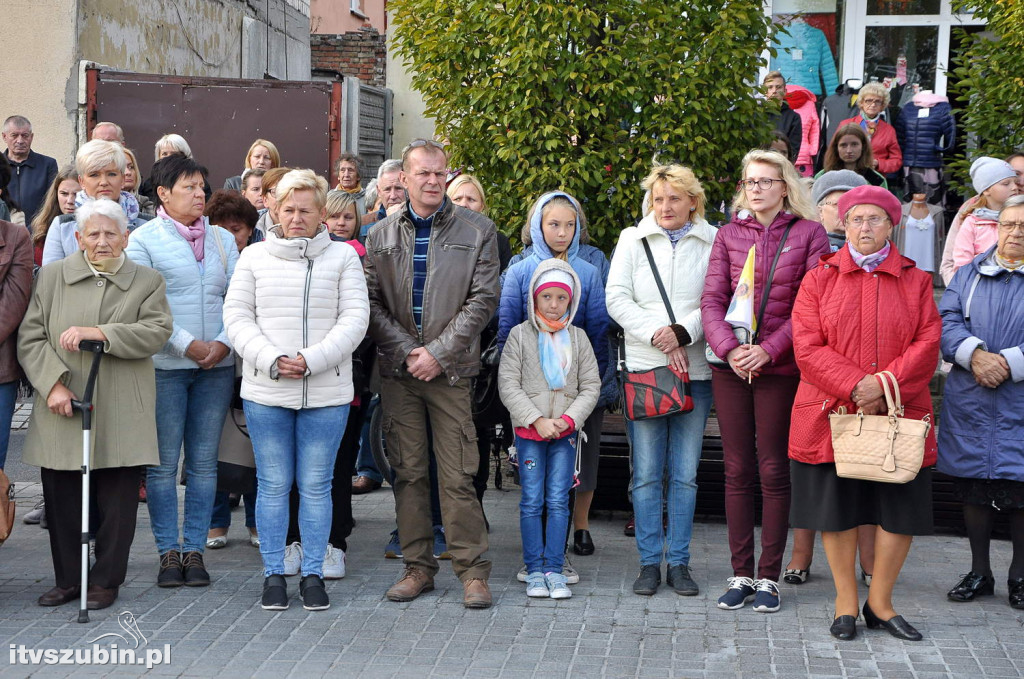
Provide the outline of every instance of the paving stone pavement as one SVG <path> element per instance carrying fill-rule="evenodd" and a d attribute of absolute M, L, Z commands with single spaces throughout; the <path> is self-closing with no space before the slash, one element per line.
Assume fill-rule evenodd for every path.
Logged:
<path fill-rule="evenodd" d="M 979 603 L 957 605 L 946 601 L 945 592 L 970 565 L 966 539 L 941 536 L 916 540 L 897 590 L 897 608 L 926 635 L 922 643 L 901 642 L 880 631 L 867 631 L 861 622 L 857 640 L 841 644 L 828 635 L 833 591 L 820 541 L 810 581 L 802 586 L 782 585 L 782 610 L 774 614 L 718 610 L 714 604 L 730 572 L 725 525 L 701 522 L 694 527 L 691 568 L 703 591 L 696 597 L 679 597 L 663 586 L 654 597 L 636 597 L 630 588 L 637 571 L 635 543 L 622 535 L 622 518 L 604 516 L 591 523 L 597 554 L 572 559 L 582 578 L 567 601 L 527 599 L 515 575 L 520 566 L 516 490 L 489 490 L 484 503 L 491 525 L 493 609 L 469 611 L 461 606 L 461 587 L 448 564 L 442 564 L 434 591 L 409 604 L 390 603 L 382 595 L 401 572 L 401 562 L 383 559 L 383 548 L 394 521 L 392 494 L 386 489 L 353 498 L 357 526 L 349 544 L 347 578 L 327 584 L 333 606 L 325 612 L 305 612 L 297 598 L 297 578 L 288 579 L 293 604 L 287 611 L 270 613 L 257 606 L 262 581 L 258 551 L 247 544 L 241 508 L 234 512 L 228 548 L 206 552 L 213 583 L 209 588 L 161 590 L 154 585 L 157 565 L 146 509 L 142 504 L 127 580 L 115 607 L 91 613 L 91 623 L 77 624 L 77 605 L 41 609 L 34 600 L 53 583 L 46 531 L 19 523 L 11 540 L 0 549 L 0 638 L 7 641 L 0 677 L 122 676 L 253 677 L 504 677 L 517 679 L 559 677 L 883 677 L 887 679 L 945 677 L 1018 677 L 1024 675 L 1024 612 L 1011 610 L 1006 601 L 1005 577 L 1010 549 L 1006 541 L 992 544 L 998 594 Z M 122 633 L 117 614 L 133 613 L 147 649 L 171 648 L 170 662 L 152 667 L 45 665 L 18 664 L 11 648 L 85 650 L 99 634 Z M 37 482 L 17 486 L 21 514 L 42 494 Z M 95 642 L 106 649 L 112 636 Z"/>

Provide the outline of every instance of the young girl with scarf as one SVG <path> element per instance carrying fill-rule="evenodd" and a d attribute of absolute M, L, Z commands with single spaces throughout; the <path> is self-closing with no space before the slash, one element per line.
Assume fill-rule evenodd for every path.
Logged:
<path fill-rule="evenodd" d="M 563 573 L 565 539 L 569 519 L 567 497 L 577 471 L 576 434 L 597 403 L 601 385 L 600 374 L 594 352 L 585 332 L 571 323 L 580 303 L 580 281 L 572 267 L 562 259 L 550 258 L 538 264 L 531 279 L 526 320 L 514 327 L 508 334 L 499 368 L 499 393 L 510 414 L 516 437 L 516 446 L 522 490 L 520 521 L 523 555 L 527 570 L 527 597 L 570 598 L 571 593 Z M 547 510 L 546 526 L 541 524 L 545 505 Z"/>
<path fill-rule="evenodd" d="M 981 157 L 974 161 L 970 170 L 972 183 L 979 196 L 974 206 L 964 218 L 956 237 L 953 256 L 955 269 L 971 262 L 976 256 L 989 250 L 997 241 L 997 223 L 999 213 L 1006 201 L 1019 193 L 1019 188 L 1016 182 L 1016 172 L 1010 164 L 1003 160 L 991 157 Z"/>

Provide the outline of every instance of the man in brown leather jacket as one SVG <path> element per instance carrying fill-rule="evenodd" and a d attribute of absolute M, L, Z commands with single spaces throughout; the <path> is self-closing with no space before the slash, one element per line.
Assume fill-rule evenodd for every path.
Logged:
<path fill-rule="evenodd" d="M 442 515 L 454 570 L 464 586 L 464 605 L 469 608 L 488 608 L 492 599 L 487 583 L 492 563 L 484 557 L 488 546 L 485 520 L 472 483 L 479 461 L 471 409 L 472 379 L 479 371 L 479 336 L 496 309 L 499 291 L 499 263 L 495 226 L 487 217 L 455 205 L 445 198 L 447 155 L 437 141 L 414 140 L 403 152 L 401 180 L 410 197 L 404 207 L 372 227 L 366 240 L 366 270 L 370 307 L 370 334 L 378 349 L 378 363 L 382 379 L 381 397 L 388 458 L 396 474 L 395 491 L 398 528 L 406 568 L 402 578 L 386 592 L 391 601 L 409 601 L 430 590 L 439 567 L 433 553 L 427 442 L 428 417 L 437 465 Z"/>

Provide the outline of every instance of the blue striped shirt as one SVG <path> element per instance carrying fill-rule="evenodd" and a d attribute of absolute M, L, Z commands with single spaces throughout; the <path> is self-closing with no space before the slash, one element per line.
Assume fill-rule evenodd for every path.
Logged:
<path fill-rule="evenodd" d="M 415 230 L 415 240 L 413 258 L 413 267 L 412 294 L 414 319 L 418 330 L 422 331 L 423 295 L 427 278 L 427 264 L 429 244 L 432 225 L 435 216 L 444 208 L 444 204 L 428 218 L 423 218 L 416 214 L 410 203 L 408 207 L 409 215 Z"/>

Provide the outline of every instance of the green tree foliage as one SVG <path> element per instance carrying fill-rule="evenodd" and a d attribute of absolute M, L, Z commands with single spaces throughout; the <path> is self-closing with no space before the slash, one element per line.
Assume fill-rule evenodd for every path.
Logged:
<path fill-rule="evenodd" d="M 963 186 L 970 186 L 969 173 L 970 160 L 980 154 L 1001 157 L 1024 148 L 1024 101 L 1021 95 L 1024 90 L 1024 3 L 1019 0 L 953 0 L 953 12 L 973 12 L 975 18 L 987 20 L 986 32 L 970 33 L 958 30 L 964 63 L 951 73 L 956 82 L 952 90 L 968 103 L 958 122 L 961 130 L 970 140 L 967 156 L 958 158 L 951 164 L 955 179 Z"/>
<path fill-rule="evenodd" d="M 510 236 L 518 235 L 532 201 L 547 190 L 562 188 L 584 202 L 593 243 L 609 252 L 622 228 L 632 225 L 639 214 L 643 193 L 640 186 L 654 156 L 691 166 L 703 183 L 712 207 L 731 197 L 743 153 L 766 142 L 771 126 L 752 86 L 771 27 L 758 0 L 715 0 L 705 3 L 682 3 L 677 0 L 391 0 L 397 49 L 413 72 L 413 85 L 423 96 L 439 135 L 451 141 L 452 165 L 471 168 L 484 185 L 493 220 Z"/>

